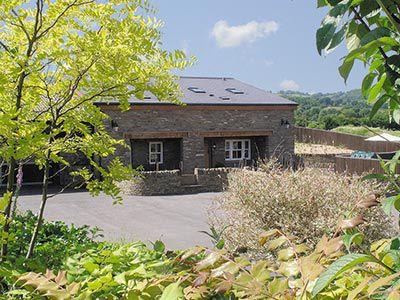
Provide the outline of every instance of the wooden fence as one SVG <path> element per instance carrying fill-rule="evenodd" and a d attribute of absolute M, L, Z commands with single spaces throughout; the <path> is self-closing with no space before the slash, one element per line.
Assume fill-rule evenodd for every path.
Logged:
<path fill-rule="evenodd" d="M 345 172 L 349 174 L 358 174 L 360 175 L 366 173 L 383 173 L 383 170 L 380 165 L 380 161 L 377 159 L 372 159 L 352 158 L 348 156 L 343 155 L 339 155 L 335 157 L 335 171 L 342 173 Z M 396 171 L 399 175 L 400 171 L 400 166 L 398 166 Z"/>
<path fill-rule="evenodd" d="M 365 141 L 365 137 L 351 134 L 340 133 L 331 131 L 324 130 L 299 127 L 294 126 L 294 130 L 295 138 L 297 142 L 305 143 L 322 144 L 343 147 L 354 150 L 370 151 L 375 153 L 382 152 L 392 152 L 396 151 L 400 149 L 400 144 L 392 142 L 384 141 L 380 142 L 372 141 Z"/>

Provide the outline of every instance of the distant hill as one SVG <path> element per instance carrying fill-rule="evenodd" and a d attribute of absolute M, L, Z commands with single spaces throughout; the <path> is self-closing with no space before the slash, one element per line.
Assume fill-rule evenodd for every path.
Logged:
<path fill-rule="evenodd" d="M 283 97 L 296 102 L 300 105 L 295 113 L 296 125 L 330 130 L 337 127 L 350 125 L 357 126 L 365 126 L 399 130 L 400 126 L 390 122 L 388 111 L 383 108 L 371 121 L 369 118 L 371 107 L 362 96 L 360 90 L 354 90 L 346 92 L 326 93 L 319 93 L 313 94 L 290 91 L 285 91 L 278 93 Z"/>

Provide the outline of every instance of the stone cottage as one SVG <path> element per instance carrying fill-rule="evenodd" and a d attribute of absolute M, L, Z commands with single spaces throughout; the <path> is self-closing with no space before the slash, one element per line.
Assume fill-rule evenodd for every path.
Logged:
<path fill-rule="evenodd" d="M 115 137 L 125 139 L 131 149 L 119 149 L 117 155 L 121 157 L 125 163 L 131 163 L 134 167 L 143 166 L 145 170 L 180 170 L 185 174 L 192 174 L 195 168 L 235 167 L 242 166 L 252 166 L 259 160 L 281 153 L 294 154 L 294 138 L 292 128 L 296 103 L 283 98 L 232 78 L 196 77 L 181 77 L 179 81 L 183 94 L 182 102 L 187 105 L 182 106 L 159 101 L 150 95 L 143 100 L 131 99 L 131 110 L 124 112 L 120 112 L 117 103 L 98 103 L 102 110 L 110 116 L 109 129 Z"/>

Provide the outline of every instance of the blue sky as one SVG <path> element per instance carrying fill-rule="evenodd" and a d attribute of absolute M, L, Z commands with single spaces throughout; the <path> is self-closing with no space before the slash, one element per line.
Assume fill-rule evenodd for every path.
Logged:
<path fill-rule="evenodd" d="M 326 57 L 318 56 L 315 45 L 315 34 L 325 13 L 322 9 L 316 10 L 316 0 L 248 0 L 244 1 L 234 0 L 152 0 L 153 5 L 158 9 L 157 17 L 165 22 L 164 33 L 164 46 L 168 49 L 184 49 L 188 54 L 197 56 L 197 64 L 185 71 L 183 75 L 208 76 L 220 76 L 233 77 L 267 90 L 278 91 L 284 89 L 295 89 L 308 92 L 328 92 L 348 90 L 360 87 L 364 71 L 362 66 L 356 66 L 346 86 L 340 76 L 337 69 L 340 64 L 340 59 L 346 53 L 344 46 Z"/>

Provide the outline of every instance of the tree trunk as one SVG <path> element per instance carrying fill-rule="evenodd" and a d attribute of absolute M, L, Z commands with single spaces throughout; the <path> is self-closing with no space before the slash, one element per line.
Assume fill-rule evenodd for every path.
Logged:
<path fill-rule="evenodd" d="M 48 197 L 49 172 L 50 168 L 50 150 L 47 155 L 44 167 L 44 172 L 42 186 L 42 197 L 41 204 L 38 216 L 37 222 L 32 235 L 28 251 L 26 255 L 26 259 L 28 259 L 32 258 L 37 239 L 43 220 L 43 216 L 46 204 Z"/>
<path fill-rule="evenodd" d="M 14 189 L 15 174 L 16 162 L 14 158 L 11 158 L 9 165 L 9 170 L 7 178 L 7 192 L 9 192 L 13 193 Z M 10 229 L 10 221 L 12 202 L 13 195 L 11 195 L 10 200 L 4 212 L 5 217 L 5 221 L 2 233 L 8 233 Z M 7 240 L 2 244 L 1 251 L 1 260 L 5 259 L 8 253 L 8 240 Z"/>

